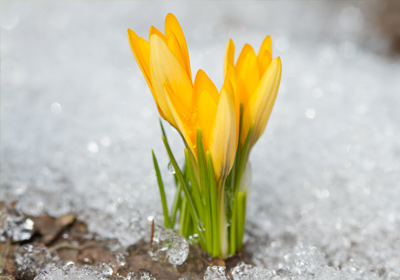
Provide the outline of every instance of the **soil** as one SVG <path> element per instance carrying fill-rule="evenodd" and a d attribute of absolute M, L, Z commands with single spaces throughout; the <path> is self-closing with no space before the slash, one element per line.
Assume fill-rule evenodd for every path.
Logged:
<path fill-rule="evenodd" d="M 75 215 L 69 214 L 56 218 L 45 215 L 38 217 L 29 217 L 34 221 L 35 225 L 34 233 L 29 241 L 10 243 L 0 243 L 0 280 L 30 280 L 34 278 L 37 273 L 24 274 L 23 276 L 17 274 L 17 267 L 14 260 L 14 252 L 17 248 L 26 244 L 33 244 L 37 246 L 41 245 L 46 247 L 50 252 L 56 251 L 62 261 L 73 261 L 76 266 L 89 265 L 96 266 L 103 263 L 109 263 L 110 259 L 113 259 L 114 253 L 110 248 L 110 244 L 116 240 L 110 240 L 102 239 L 88 231 L 86 224 L 76 219 Z M 229 274 L 230 269 L 234 267 L 239 262 L 243 261 L 249 264 L 252 264 L 250 253 L 245 249 L 239 254 L 224 261 L 218 258 L 212 259 L 208 254 L 201 251 L 198 245 L 191 245 L 188 259 L 180 266 L 175 266 L 163 261 L 159 262 L 153 261 L 148 253 L 150 246 L 149 242 L 142 240 L 137 243 L 125 249 L 126 257 L 126 265 L 119 267 L 117 271 L 114 271 L 114 275 L 120 275 L 125 276 L 130 272 L 137 272 L 140 276 L 143 272 L 147 272 L 158 280 L 177 279 L 181 277 L 186 277 L 189 279 L 203 279 L 204 274 L 208 266 L 212 265 L 223 266 L 227 266 L 226 273 Z"/>

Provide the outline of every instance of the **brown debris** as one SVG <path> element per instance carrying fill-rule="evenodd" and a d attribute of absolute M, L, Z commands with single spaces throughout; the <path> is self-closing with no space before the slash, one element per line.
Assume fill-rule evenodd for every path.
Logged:
<path fill-rule="evenodd" d="M 17 245 L 11 245 L 9 241 L 4 243 L 0 243 L 0 260 L 1 258 L 0 264 L 1 262 L 0 269 L 0 280 L 10 280 L 8 279 L 14 280 L 13 273 L 15 269 L 15 266 L 13 261 L 11 257 L 12 253 L 15 249 Z"/>
<path fill-rule="evenodd" d="M 42 242 L 47 245 L 51 244 L 55 240 L 59 234 L 75 221 L 76 216 L 72 214 L 68 214 L 57 218 L 53 218 L 49 216 L 34 217 L 30 218 L 34 221 L 35 227 L 34 225 L 34 230 L 42 236 L 41 241 Z"/>
<path fill-rule="evenodd" d="M 42 245 L 46 246 L 50 252 L 57 251 L 58 255 L 64 262 L 69 261 L 73 261 L 78 267 L 84 265 L 90 265 L 97 266 L 104 263 L 108 264 L 114 258 L 114 252 L 109 249 L 108 244 L 113 240 L 106 240 L 98 238 L 95 234 L 89 233 L 87 227 L 83 222 L 76 220 L 75 215 L 70 214 L 55 218 L 45 215 L 38 217 L 30 217 L 35 223 L 35 233 L 29 241 L 22 244 L 10 244 L 9 248 L 9 253 L 0 255 L 5 258 L 3 272 L 0 272 L 0 280 L 16 280 L 20 279 L 15 276 L 16 268 L 13 258 L 13 252 L 16 248 L 25 244 Z M 157 262 L 153 261 L 148 253 L 150 246 L 149 242 L 142 240 L 128 247 L 125 253 L 126 264 L 120 267 L 114 267 L 114 274 L 125 276 L 130 272 L 135 272 L 139 277 L 144 271 L 149 273 L 158 280 L 178 279 L 181 277 L 187 277 L 190 279 L 203 279 L 204 274 L 208 266 L 213 265 L 222 266 L 227 265 L 227 274 L 238 262 L 243 261 L 251 264 L 251 259 L 249 254 L 240 254 L 225 261 L 218 258 L 213 259 L 207 254 L 202 251 L 198 245 L 191 246 L 188 258 L 182 266 L 175 266 L 165 262 Z M 5 252 L 8 244 L 0 243 L 0 252 Z M 33 279 L 36 275 L 30 275 L 22 279 L 26 280 Z"/>

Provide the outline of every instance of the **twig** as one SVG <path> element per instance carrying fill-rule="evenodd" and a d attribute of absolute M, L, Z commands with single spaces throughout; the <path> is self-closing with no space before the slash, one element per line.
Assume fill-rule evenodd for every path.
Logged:
<path fill-rule="evenodd" d="M 49 248 L 49 252 L 53 252 L 59 249 L 63 249 L 65 248 L 75 250 L 81 250 L 92 247 L 96 247 L 100 244 L 94 241 L 88 241 L 87 243 L 80 245 L 74 245 L 70 243 L 66 242 L 63 242 L 55 245 Z"/>
<path fill-rule="evenodd" d="M 150 244 L 150 248 L 154 247 L 153 246 L 154 230 L 155 224 L 154 219 L 152 220 L 151 231 Z"/>

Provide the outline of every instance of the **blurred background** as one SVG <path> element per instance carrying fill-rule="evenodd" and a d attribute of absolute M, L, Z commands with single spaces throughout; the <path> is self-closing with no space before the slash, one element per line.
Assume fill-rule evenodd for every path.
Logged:
<path fill-rule="evenodd" d="M 162 30 L 166 13 L 173 12 L 180 22 L 187 40 L 193 76 L 201 67 L 220 89 L 222 83 L 224 50 L 230 37 L 234 40 L 237 56 L 244 43 L 250 43 L 257 51 L 265 35 L 272 35 L 273 56 L 281 56 L 283 67 L 281 87 L 267 129 L 252 152 L 253 182 L 248 204 L 247 239 L 257 264 L 276 270 L 285 265 L 294 270 L 298 265 L 292 258 L 300 252 L 308 256 L 308 264 L 327 267 L 337 266 L 342 272 L 366 279 L 399 279 L 400 223 L 400 1 L 331 1 L 183 2 L 73 1 L 69 2 L 25 1 L 1 1 L 1 199 L 9 203 L 17 200 L 17 208 L 31 215 L 49 214 L 57 216 L 74 211 L 94 231 L 105 237 L 117 237 L 124 246 L 141 238 L 144 217 L 159 215 L 161 207 L 150 152 L 154 148 L 159 159 L 170 198 L 174 189 L 160 135 L 157 110 L 144 78 L 131 53 L 126 33 L 128 27 L 147 39 L 151 24 Z M 168 131 L 175 153 L 182 159 L 182 143 L 177 133 L 168 127 Z"/>

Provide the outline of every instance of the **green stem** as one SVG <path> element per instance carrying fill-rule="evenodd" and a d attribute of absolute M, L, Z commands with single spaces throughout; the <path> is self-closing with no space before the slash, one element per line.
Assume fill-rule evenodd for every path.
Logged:
<path fill-rule="evenodd" d="M 230 246 L 230 250 L 229 250 L 231 255 L 235 254 L 236 252 L 237 231 L 240 225 L 241 224 L 237 223 L 237 193 L 236 191 L 234 198 L 232 210 L 232 214 L 230 228 L 230 234 L 229 238 Z"/>
<path fill-rule="evenodd" d="M 242 246 L 242 241 L 244 229 L 243 210 L 243 193 L 239 192 L 237 198 L 237 202 L 238 206 L 237 211 L 238 218 L 237 218 L 239 226 L 238 227 L 238 233 L 236 243 L 237 241 L 237 246 L 238 250 L 240 250 Z"/>
<path fill-rule="evenodd" d="M 246 206 L 247 194 L 247 190 L 245 189 L 242 194 L 242 196 L 239 202 L 241 206 L 239 210 L 241 214 L 239 220 L 241 224 L 240 229 L 239 227 L 238 250 L 241 250 L 243 246 L 243 239 L 245 227 Z"/>
<path fill-rule="evenodd" d="M 209 194 L 209 201 L 208 211 L 210 211 L 208 214 L 209 220 L 211 220 L 211 224 L 210 233 L 212 228 L 212 247 L 211 254 L 214 258 L 220 254 L 220 249 L 218 221 L 218 205 L 217 188 L 211 154 L 208 150 L 206 154 L 207 160 L 207 165 L 209 182 L 208 186 Z"/>
<path fill-rule="evenodd" d="M 207 245 L 206 243 L 207 251 L 211 253 L 213 249 L 212 220 L 211 203 L 211 190 L 212 186 L 209 184 L 205 184 L 205 189 L 204 187 L 203 195 L 205 198 L 204 211 L 204 215 L 203 220 L 205 224 L 205 231 L 207 243 Z"/>
<path fill-rule="evenodd" d="M 212 214 L 213 242 L 213 255 L 214 257 L 220 255 L 220 245 L 219 232 L 218 205 L 218 199 L 217 188 L 216 186 L 211 188 L 211 195 L 212 205 L 211 203 L 212 210 Z"/>
<path fill-rule="evenodd" d="M 187 228 L 187 206 L 186 199 L 184 196 L 182 199 L 182 203 L 180 211 L 179 224 L 179 231 L 182 236 L 186 236 Z"/>
<path fill-rule="evenodd" d="M 226 259 L 228 256 L 229 250 L 227 226 L 226 221 L 225 201 L 224 188 L 224 182 L 220 181 L 218 187 L 218 208 L 219 228 L 220 250 L 220 255 L 222 259 Z"/>

